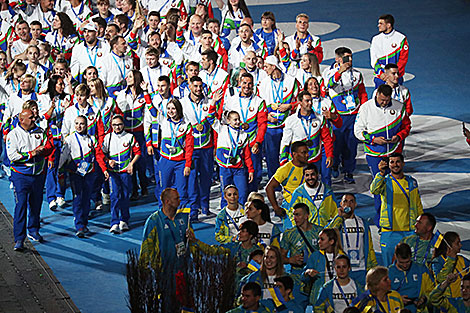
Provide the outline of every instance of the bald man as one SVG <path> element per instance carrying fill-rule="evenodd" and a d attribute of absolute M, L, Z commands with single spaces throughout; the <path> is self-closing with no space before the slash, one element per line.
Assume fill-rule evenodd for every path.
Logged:
<path fill-rule="evenodd" d="M 19 116 L 19 127 L 14 128 L 7 136 L 6 143 L 6 147 L 8 157 L 11 162 L 11 180 L 13 183 L 16 202 L 14 216 L 14 238 L 15 242 L 14 251 L 20 251 L 24 250 L 24 241 L 26 238 L 26 228 L 28 231 L 28 238 L 34 241 L 41 242 L 43 237 L 39 234 L 40 222 L 40 214 L 43 198 L 43 191 L 45 180 L 46 157 L 50 155 L 50 159 L 54 157 L 54 147 L 51 133 L 44 130 L 36 125 L 36 118 L 34 114 L 31 110 L 23 110 Z M 26 215 L 28 210 L 28 222 Z"/>

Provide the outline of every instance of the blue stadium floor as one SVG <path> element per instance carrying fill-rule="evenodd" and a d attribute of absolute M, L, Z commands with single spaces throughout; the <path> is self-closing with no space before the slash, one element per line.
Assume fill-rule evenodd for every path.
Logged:
<path fill-rule="evenodd" d="M 411 92 L 415 113 L 412 118 L 413 126 L 412 132 L 406 143 L 406 171 L 418 179 L 425 209 L 439 217 L 438 229 L 442 232 L 455 228 L 461 234 L 464 246 L 464 253 L 468 256 L 470 249 L 469 215 L 466 204 L 470 202 L 470 150 L 462 136 L 461 121 L 470 121 L 470 112 L 467 94 L 470 90 L 467 86 L 470 76 L 465 72 L 469 48 L 470 30 L 467 23 L 470 19 L 470 9 L 467 2 L 454 0 L 446 1 L 363 1 L 351 0 L 325 1 L 253 0 L 247 2 L 256 22 L 265 10 L 274 11 L 278 22 L 291 29 L 297 13 L 306 12 L 311 18 L 313 32 L 321 35 L 327 58 L 322 64 L 331 65 L 332 48 L 342 45 L 350 46 L 354 50 L 354 65 L 366 73 L 370 69 L 367 43 L 376 32 L 377 16 L 388 12 L 395 16 L 397 29 L 408 36 L 410 47 L 410 58 L 406 69 L 410 80 L 405 83 Z M 58 213 L 49 212 L 47 202 L 43 204 L 43 222 L 41 232 L 45 240 L 43 244 L 34 245 L 82 312 L 129 312 L 126 301 L 127 289 L 125 277 L 126 250 L 139 248 L 143 226 L 147 217 L 156 209 L 152 195 L 135 203 L 131 211 L 130 231 L 119 236 L 108 233 L 110 217 L 109 213 L 97 216 L 90 220 L 90 228 L 92 235 L 85 239 L 79 239 L 74 236 L 73 220 L 70 205 Z M 333 187 L 336 192 L 353 191 L 358 193 L 359 215 L 368 217 L 373 201 L 367 187 L 370 179 L 363 154 L 359 152 L 356 186 L 346 186 L 339 182 L 334 182 Z M 208 243 L 215 243 L 213 236 L 213 219 L 194 225 L 198 238 Z M 3 179 L 0 183 L 1 201 L 9 211 L 13 213 L 14 199 L 7 180 Z M 213 187 L 213 212 L 217 206 L 218 192 Z M 70 192 L 66 198 L 70 204 L 71 196 Z M 367 88 L 370 95 L 373 89 Z"/>

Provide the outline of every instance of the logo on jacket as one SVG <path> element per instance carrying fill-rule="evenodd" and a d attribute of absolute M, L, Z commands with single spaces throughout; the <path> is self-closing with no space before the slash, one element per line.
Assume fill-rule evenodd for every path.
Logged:
<path fill-rule="evenodd" d="M 254 111 L 254 108 L 253 107 L 249 107 L 249 111 L 252 112 Z"/>
<path fill-rule="evenodd" d="M 90 121 L 93 120 L 93 116 L 91 115 L 89 116 L 88 117 L 88 118 Z"/>
<path fill-rule="evenodd" d="M 391 46 L 392 48 L 396 48 L 397 46 L 397 44 L 396 43 L 392 43 Z"/>
<path fill-rule="evenodd" d="M 128 147 L 129 145 L 129 143 L 128 142 L 124 142 L 123 145 L 124 147 Z"/>
<path fill-rule="evenodd" d="M 130 65 L 126 64 L 125 68 L 126 66 L 126 69 L 130 69 Z"/>
<path fill-rule="evenodd" d="M 203 106 L 203 111 L 208 111 L 208 107 L 207 106 Z"/>
<path fill-rule="evenodd" d="M 39 134 L 35 134 L 35 138 L 37 139 L 41 139 L 41 136 Z"/>
<path fill-rule="evenodd" d="M 98 57 L 101 57 L 102 55 L 101 51 L 100 53 L 99 51 L 97 54 Z"/>
<path fill-rule="evenodd" d="M 390 114 L 393 115 L 397 114 L 396 113 L 396 111 L 394 110 L 390 110 Z"/>
<path fill-rule="evenodd" d="M 408 45 L 404 45 L 404 50 L 408 50 Z"/>

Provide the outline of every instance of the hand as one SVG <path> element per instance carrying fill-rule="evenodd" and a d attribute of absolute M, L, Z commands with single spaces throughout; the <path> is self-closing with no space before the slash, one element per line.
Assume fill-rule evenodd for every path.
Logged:
<path fill-rule="evenodd" d="M 114 160 L 109 160 L 108 163 L 111 168 L 114 168 L 117 164 L 118 163 Z"/>
<path fill-rule="evenodd" d="M 325 163 L 327 168 L 330 168 L 333 164 L 333 157 L 328 157 L 327 156 L 326 161 Z"/>
<path fill-rule="evenodd" d="M 313 269 L 308 269 L 305 271 L 305 275 L 308 276 L 313 277 L 318 275 L 319 273 L 319 272 Z"/>
<path fill-rule="evenodd" d="M 237 265 L 238 268 L 246 268 L 247 267 L 247 263 L 245 262 L 239 262 Z"/>
<path fill-rule="evenodd" d="M 290 103 L 284 103 L 279 106 L 279 110 L 280 112 L 284 112 L 292 108 L 292 104 Z"/>
<path fill-rule="evenodd" d="M 152 146 L 148 146 L 147 149 L 148 155 L 154 155 L 154 148 Z"/>
<path fill-rule="evenodd" d="M 300 38 L 297 38 L 295 43 L 296 45 L 296 50 L 299 50 L 301 45 L 301 43 Z"/>
<path fill-rule="evenodd" d="M 427 299 L 426 296 L 421 296 L 421 297 L 417 299 L 414 303 L 418 309 L 419 308 L 422 307 L 426 302 Z"/>
<path fill-rule="evenodd" d="M 336 120 L 338 116 L 337 117 L 337 113 L 331 111 L 326 108 L 322 108 L 322 114 L 326 119 L 331 120 Z"/>
<path fill-rule="evenodd" d="M 389 166 L 387 161 L 381 160 L 378 165 L 378 168 L 382 176 L 384 176 L 386 172 Z"/>
<path fill-rule="evenodd" d="M 193 243 L 197 241 L 196 237 L 195 236 L 194 231 L 190 228 L 189 227 L 186 231 L 186 235 L 189 241 Z"/>
<path fill-rule="evenodd" d="M 272 123 L 275 123 L 279 120 L 275 117 L 273 116 L 275 116 L 274 113 L 269 113 L 268 116 L 268 121 Z"/>
<path fill-rule="evenodd" d="M 289 258 L 289 263 L 291 264 L 302 265 L 303 263 L 303 259 L 304 259 L 303 255 L 299 254 L 298 255 L 292 256 Z"/>
<path fill-rule="evenodd" d="M 406 295 L 402 295 L 402 299 L 405 306 L 412 303 L 414 301 L 411 299 Z"/>
<path fill-rule="evenodd" d="M 251 183 L 253 181 L 254 177 L 254 173 L 248 173 L 248 183 Z"/>
<path fill-rule="evenodd" d="M 185 175 L 183 176 L 189 176 L 190 175 L 190 171 L 191 171 L 190 167 L 185 167 L 184 170 L 183 174 Z"/>
<path fill-rule="evenodd" d="M 140 85 L 141 88 L 145 91 L 149 90 L 148 89 L 148 85 L 150 84 L 146 83 L 148 82 L 142 81 Z"/>
<path fill-rule="evenodd" d="M 138 18 L 137 18 L 134 24 L 134 28 L 138 29 L 142 29 L 140 28 L 144 27 L 145 23 L 146 22 L 144 17 L 142 16 Z"/>
<path fill-rule="evenodd" d="M 251 150 L 252 154 L 258 154 L 259 150 L 259 144 L 257 141 L 253 146 Z"/>
<path fill-rule="evenodd" d="M 72 80 L 72 77 L 71 73 L 67 71 L 66 73 L 65 71 L 65 78 L 66 82 L 70 85 Z"/>
<path fill-rule="evenodd" d="M 282 48 L 281 43 L 284 41 L 285 37 L 284 33 L 279 29 L 277 31 L 277 39 L 280 46 L 280 48 L 281 46 Z"/>
<path fill-rule="evenodd" d="M 459 276 L 458 273 L 453 273 L 449 274 L 444 282 L 442 287 L 445 289 L 448 286 L 453 283 L 457 280 Z"/>
<path fill-rule="evenodd" d="M 178 21 L 177 26 L 178 30 L 181 30 L 185 28 L 187 24 L 188 20 L 188 16 L 186 16 L 186 18 L 179 17 L 181 18 Z"/>
<path fill-rule="evenodd" d="M 223 97 L 223 91 L 224 90 L 221 89 L 217 90 L 214 94 L 213 92 L 213 97 L 214 103 L 215 103 L 222 99 Z"/>
<path fill-rule="evenodd" d="M 384 145 L 390 142 L 384 138 L 386 137 L 381 136 L 379 137 L 375 137 L 372 142 L 373 144 Z"/>
<path fill-rule="evenodd" d="M 31 151 L 31 155 L 34 157 L 41 154 L 44 150 L 44 146 L 38 146 L 38 147 Z"/>
<path fill-rule="evenodd" d="M 313 48 L 312 44 L 312 40 L 310 37 L 307 42 L 307 48 L 308 50 L 312 50 Z"/>
<path fill-rule="evenodd" d="M 54 167 L 54 162 L 52 160 L 48 160 L 48 168 L 51 169 Z"/>
<path fill-rule="evenodd" d="M 343 217 L 343 218 L 349 215 L 350 214 L 346 214 L 344 211 L 344 208 L 341 206 L 339 206 L 338 209 L 338 216 Z"/>
<path fill-rule="evenodd" d="M 167 27 L 167 25 L 165 21 L 161 21 L 159 25 L 158 24 L 159 29 L 159 33 L 162 34 L 166 31 Z"/>
<path fill-rule="evenodd" d="M 343 63 L 340 65 L 339 72 L 341 74 L 348 70 L 351 66 L 352 65 L 348 62 L 349 63 Z"/>
<path fill-rule="evenodd" d="M 127 166 L 126 171 L 127 173 L 131 175 L 133 174 L 133 164 L 131 163 Z"/>
<path fill-rule="evenodd" d="M 385 81 L 386 80 L 386 76 L 384 72 L 380 74 L 379 77 L 381 80 Z"/>
<path fill-rule="evenodd" d="M 395 134 L 389 142 L 392 143 L 396 143 L 400 141 L 400 137 L 396 135 Z"/>
<path fill-rule="evenodd" d="M 106 171 L 102 174 L 104 174 L 104 177 L 106 181 L 108 180 L 110 176 L 108 171 Z"/>
<path fill-rule="evenodd" d="M 458 251 L 452 247 L 447 246 L 447 256 L 449 256 L 453 258 L 456 258 L 458 253 Z"/>

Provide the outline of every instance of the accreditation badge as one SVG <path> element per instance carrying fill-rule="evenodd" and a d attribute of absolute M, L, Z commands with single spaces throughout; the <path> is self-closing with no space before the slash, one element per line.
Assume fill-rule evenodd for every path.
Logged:
<path fill-rule="evenodd" d="M 347 253 L 350 260 L 351 265 L 359 265 L 360 262 L 359 257 L 359 250 L 355 249 L 348 250 L 348 253 Z"/>
<path fill-rule="evenodd" d="M 348 95 L 345 100 L 346 102 L 346 108 L 347 110 L 351 110 L 356 108 L 356 105 L 355 100 L 353 95 Z"/>
<path fill-rule="evenodd" d="M 185 242 L 180 242 L 175 245 L 177 257 L 181 257 L 185 255 L 186 251 L 186 247 L 184 243 Z"/>

